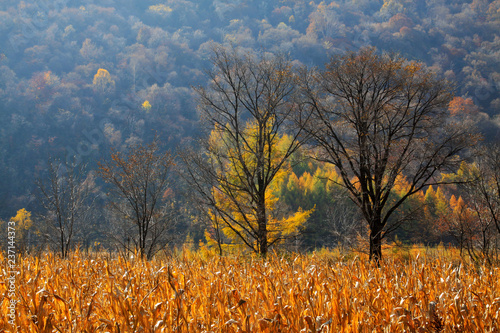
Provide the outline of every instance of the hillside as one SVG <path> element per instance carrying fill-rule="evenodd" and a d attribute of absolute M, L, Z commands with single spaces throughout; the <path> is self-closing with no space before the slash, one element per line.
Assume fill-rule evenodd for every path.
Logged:
<path fill-rule="evenodd" d="M 95 169 L 97 160 L 109 155 L 110 147 L 120 152 L 137 143 L 148 142 L 157 134 L 169 150 L 181 149 L 183 143 L 198 135 L 198 115 L 192 86 L 204 86 L 208 80 L 204 72 L 210 65 L 209 59 L 211 42 L 237 45 L 251 53 L 261 49 L 274 53 L 286 53 L 298 64 L 321 67 L 331 56 L 366 46 L 375 46 L 378 50 L 398 53 L 411 60 L 422 61 L 440 76 L 455 82 L 457 101 L 456 111 L 473 113 L 487 142 L 498 141 L 500 105 L 499 87 L 500 83 L 500 1 L 398 0 L 372 1 L 363 0 L 327 1 L 280 0 L 266 1 L 223 0 L 205 1 L 167 0 L 163 2 L 127 0 L 123 1 L 107 0 L 96 2 L 91 0 L 25 1 L 4 0 L 0 5 L 0 176 L 0 218 L 7 219 L 22 207 L 37 210 L 37 203 L 33 194 L 35 179 L 42 177 L 49 155 L 88 165 L 88 169 Z"/>

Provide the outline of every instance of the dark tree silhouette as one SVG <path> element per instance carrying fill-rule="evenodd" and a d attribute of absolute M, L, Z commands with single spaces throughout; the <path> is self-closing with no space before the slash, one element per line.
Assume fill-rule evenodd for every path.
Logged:
<path fill-rule="evenodd" d="M 420 63 L 410 62 L 398 56 L 385 54 L 379 56 L 374 48 L 365 48 L 356 53 L 350 53 L 333 58 L 323 71 L 304 72 L 302 86 L 304 102 L 300 112 L 313 114 L 311 121 L 301 124 L 314 139 L 310 142 L 318 148 L 316 158 L 321 161 L 333 164 L 338 170 L 342 179 L 342 184 L 349 192 L 353 200 L 361 210 L 370 230 L 370 258 L 378 261 L 382 256 L 381 247 L 383 238 L 400 224 L 389 220 L 396 210 L 412 195 L 431 184 L 439 183 L 440 171 L 456 166 L 460 160 L 459 153 L 474 144 L 476 137 L 471 134 L 471 127 L 464 121 L 450 117 L 447 107 L 452 97 L 452 92 L 448 83 L 437 78 Z M 397 199 L 390 195 L 398 176 L 405 176 L 409 184 L 407 192 Z"/>

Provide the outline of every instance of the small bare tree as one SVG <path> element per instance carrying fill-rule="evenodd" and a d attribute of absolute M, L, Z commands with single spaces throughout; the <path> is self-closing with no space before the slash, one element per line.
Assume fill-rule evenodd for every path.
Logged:
<path fill-rule="evenodd" d="M 157 140 L 148 145 L 138 145 L 131 148 L 128 153 L 112 152 L 110 160 L 99 163 L 98 173 L 106 183 L 111 185 L 109 189 L 110 207 L 120 220 L 131 224 L 125 227 L 125 231 L 142 258 L 146 256 L 148 260 L 157 252 L 166 246 L 168 241 L 168 234 L 174 224 L 174 217 L 168 204 L 169 172 L 174 163 L 173 158 L 168 152 L 160 152 Z M 128 251 L 133 250 L 128 241 L 122 242 Z"/>
<path fill-rule="evenodd" d="M 500 146 L 496 145 L 490 146 L 481 146 L 475 154 L 475 162 L 471 164 L 463 164 L 461 168 L 461 174 L 458 178 L 463 195 L 463 199 L 458 199 L 454 214 L 445 218 L 451 233 L 457 240 L 461 248 L 466 250 L 472 261 L 492 263 L 500 258 Z"/>
<path fill-rule="evenodd" d="M 76 228 L 84 228 L 85 222 L 92 209 L 96 198 L 94 177 L 93 173 L 84 174 L 85 167 L 81 164 L 76 166 L 50 159 L 48 163 L 48 173 L 46 178 L 37 180 L 36 184 L 39 190 L 38 194 L 40 203 L 44 209 L 44 213 L 40 214 L 40 218 L 44 221 L 47 228 L 46 236 L 54 243 L 58 245 L 62 258 L 66 258 L 72 246 L 72 242 L 75 234 Z"/>
<path fill-rule="evenodd" d="M 324 235 L 328 237 L 332 246 L 337 246 L 342 253 L 345 250 L 357 248 L 357 240 L 363 232 L 364 225 L 359 222 L 362 218 L 361 214 L 357 211 L 353 209 L 353 204 L 349 205 L 345 200 L 338 198 L 335 203 L 335 207 L 331 207 L 327 211 L 326 215 L 327 219 L 325 226 Z"/>
<path fill-rule="evenodd" d="M 481 148 L 482 154 L 476 154 L 477 173 L 474 181 L 470 183 L 466 184 L 468 188 L 468 192 L 471 193 L 478 203 L 485 208 L 491 222 L 500 235 L 500 145 L 492 145 L 490 146 Z"/>

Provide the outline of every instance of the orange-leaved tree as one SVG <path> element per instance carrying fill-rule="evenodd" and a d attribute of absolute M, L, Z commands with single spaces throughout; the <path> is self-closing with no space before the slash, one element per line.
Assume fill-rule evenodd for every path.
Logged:
<path fill-rule="evenodd" d="M 449 214 L 444 220 L 449 228 L 449 232 L 458 241 L 462 255 L 464 249 L 473 261 L 491 264 L 500 259 L 500 149 L 498 145 L 487 145 L 478 147 L 474 155 L 474 163 L 463 163 L 456 175 L 445 175 L 446 180 L 458 182 L 461 195 L 458 199 L 450 200 L 450 205 L 453 209 L 453 214 Z"/>

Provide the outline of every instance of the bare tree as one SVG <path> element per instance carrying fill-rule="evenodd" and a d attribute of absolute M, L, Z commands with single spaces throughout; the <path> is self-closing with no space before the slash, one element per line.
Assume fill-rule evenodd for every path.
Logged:
<path fill-rule="evenodd" d="M 45 212 L 39 216 L 44 221 L 47 228 L 46 236 L 59 246 L 62 258 L 66 258 L 72 246 L 73 239 L 77 227 L 81 228 L 85 228 L 85 222 L 93 207 L 94 202 L 96 198 L 94 177 L 93 173 L 85 174 L 83 164 L 76 166 L 50 159 L 48 165 L 48 174 L 46 178 L 37 180 L 36 184 L 39 190 L 39 200 Z"/>
<path fill-rule="evenodd" d="M 451 119 L 447 110 L 452 94 L 448 83 L 438 79 L 421 64 L 409 61 L 394 55 L 379 55 L 371 48 L 333 58 L 323 71 L 304 72 L 302 83 L 303 101 L 300 112 L 313 113 L 312 120 L 301 124 L 312 137 L 311 144 L 320 148 L 316 158 L 320 161 L 333 164 L 338 170 L 342 179 L 341 185 L 346 188 L 361 211 L 370 228 L 370 258 L 378 262 L 382 255 L 381 251 L 382 239 L 399 225 L 398 221 L 389 223 L 394 212 L 411 196 L 430 184 L 439 183 L 439 172 L 456 166 L 460 159 L 457 155 L 475 143 L 475 139 L 466 123 Z M 396 199 L 390 195 L 399 175 L 404 175 L 409 183 L 406 193 Z"/>
<path fill-rule="evenodd" d="M 331 207 L 327 210 L 326 215 L 327 218 L 323 232 L 323 234 L 331 240 L 331 246 L 337 246 L 341 252 L 347 249 L 353 249 L 357 248 L 357 240 L 360 235 L 363 234 L 363 229 L 366 229 L 365 225 L 361 224 L 360 221 L 362 218 L 359 212 L 352 209 L 352 202 L 350 205 L 339 197 L 335 202 L 335 207 Z"/>
<path fill-rule="evenodd" d="M 215 216 L 216 229 L 220 230 L 220 223 L 228 229 L 244 244 L 253 251 L 265 256 L 270 246 L 282 239 L 286 226 L 279 230 L 270 227 L 269 191 L 274 180 L 283 169 L 288 158 L 295 152 L 302 142 L 299 138 L 300 130 L 284 140 L 283 133 L 291 122 L 295 105 L 293 98 L 296 86 L 296 77 L 292 69 L 292 64 L 286 57 L 266 55 L 260 58 L 238 54 L 237 50 L 214 46 L 212 60 L 213 68 L 207 72 L 210 81 L 208 87 L 195 87 L 199 97 L 199 109 L 206 128 L 211 131 L 210 138 L 200 141 L 201 154 L 184 154 L 186 178 L 199 195 L 199 199 Z"/>
<path fill-rule="evenodd" d="M 466 183 L 469 192 L 481 206 L 485 207 L 487 213 L 498 233 L 500 234 L 500 145 L 492 145 L 490 146 L 480 148 L 483 154 L 476 154 L 476 174 L 473 182 Z"/>
<path fill-rule="evenodd" d="M 460 247 L 466 249 L 469 256 L 473 261 L 480 262 L 485 261 L 490 264 L 499 259 L 500 251 L 500 148 L 497 144 L 489 146 L 481 146 L 474 155 L 475 159 L 474 164 L 463 164 L 461 168 L 461 174 L 457 177 L 460 184 L 464 200 L 456 208 L 457 212 L 446 218 L 451 224 L 450 232 L 459 238 Z"/>
<path fill-rule="evenodd" d="M 168 240 L 168 232 L 174 224 L 174 219 L 167 201 L 169 185 L 169 172 L 174 163 L 171 155 L 167 152 L 161 153 L 156 139 L 153 143 L 144 146 L 138 145 L 131 148 L 128 153 L 112 152 L 110 160 L 99 163 L 98 173 L 106 183 L 110 184 L 109 194 L 111 208 L 121 221 L 131 223 L 125 227 L 126 237 L 133 242 L 134 248 L 138 250 L 142 259 L 146 255 L 147 259 L 151 259 L 156 252 L 165 247 Z M 122 243 L 129 250 L 133 250 L 127 240 Z"/>

